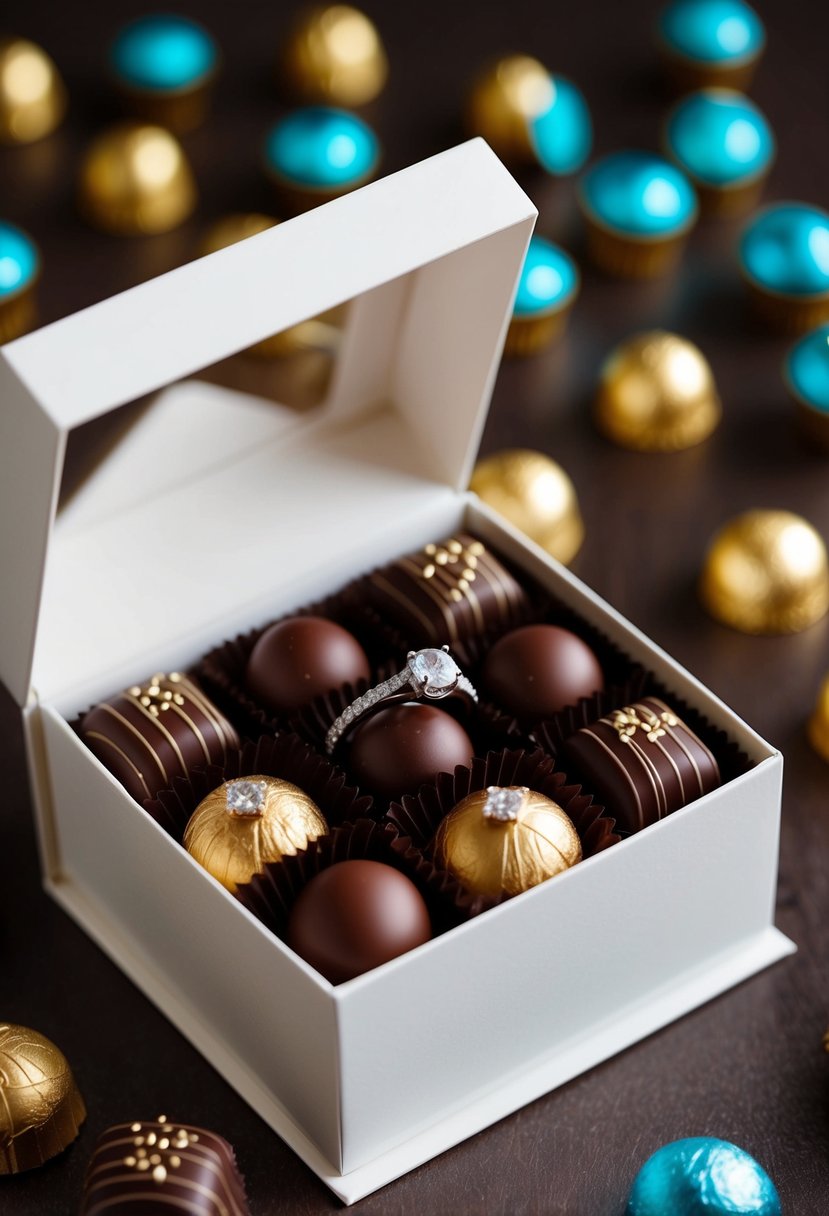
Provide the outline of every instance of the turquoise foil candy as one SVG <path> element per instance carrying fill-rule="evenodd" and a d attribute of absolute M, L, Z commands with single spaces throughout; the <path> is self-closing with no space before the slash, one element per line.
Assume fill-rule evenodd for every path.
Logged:
<path fill-rule="evenodd" d="M 756 12 L 741 0 L 676 0 L 664 9 L 658 20 L 658 32 L 669 49 L 687 58 L 707 63 L 730 64 L 736 65 L 760 53 L 765 43 L 765 33 L 763 24 Z"/>
<path fill-rule="evenodd" d="M 637 151 L 622 151 L 604 158 L 591 168 L 582 180 L 581 189 L 582 200 L 589 214 L 600 224 L 626 236 L 649 238 L 669 237 L 678 234 L 694 222 L 697 212 L 696 196 L 690 182 L 681 170 L 655 154 Z"/>
<path fill-rule="evenodd" d="M 775 1186 L 763 1168 L 745 1151 L 726 1141 L 707 1136 L 676 1141 L 661 1148 L 642 1167 L 633 1185 L 625 1216 L 781 1216 L 780 1202 Z"/>
<path fill-rule="evenodd" d="M 142 17 L 123 28 L 117 36 L 110 52 L 110 63 L 117 76 L 129 87 L 158 92 L 175 91 L 197 85 L 212 73 L 217 64 L 218 53 L 215 41 L 201 25 L 189 19 L 173 15 L 159 14 Z"/>
<path fill-rule="evenodd" d="M 564 77 L 553 75 L 550 79 L 553 89 L 553 100 L 549 109 L 529 123 L 529 136 L 534 152 L 542 167 L 552 175 L 567 175 L 578 171 L 586 161 L 591 151 L 593 135 L 591 117 L 583 94 L 573 83 Z"/>
<path fill-rule="evenodd" d="M 527 317 L 553 311 L 569 304 L 577 289 L 579 278 L 578 271 L 572 258 L 560 248 L 542 237 L 532 236 L 521 273 L 514 308 L 514 317 Z"/>
<path fill-rule="evenodd" d="M 766 208 L 751 222 L 741 238 L 740 255 L 744 272 L 757 286 L 767 291 L 796 296 L 819 295 L 829 292 L 829 214 L 817 207 L 799 203 L 781 203 Z"/>
<path fill-rule="evenodd" d="M 265 152 L 267 166 L 270 171 L 298 186 L 323 189 L 349 188 L 371 174 L 379 158 L 379 146 L 376 136 L 369 126 L 356 116 L 341 109 L 325 107 L 310 107 L 293 112 L 276 124 L 267 136 Z"/>
<path fill-rule="evenodd" d="M 829 415 L 829 323 L 808 334 L 795 345 L 789 353 L 784 364 L 784 373 L 795 395 L 812 408 Z"/>
<path fill-rule="evenodd" d="M 748 182 L 764 173 L 771 163 L 775 150 L 774 136 L 764 116 L 744 94 L 724 89 L 706 89 L 688 96 L 672 111 L 667 124 L 666 139 L 670 153 L 686 172 L 703 184 L 716 187 Z"/>
<path fill-rule="evenodd" d="M 0 303 L 25 290 L 35 282 L 39 268 L 39 256 L 35 244 L 23 231 L 11 224 L 0 221 Z"/>

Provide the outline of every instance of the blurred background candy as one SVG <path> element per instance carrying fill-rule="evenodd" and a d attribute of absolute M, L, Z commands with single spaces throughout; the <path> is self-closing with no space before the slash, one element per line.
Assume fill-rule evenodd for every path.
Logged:
<path fill-rule="evenodd" d="M 277 122 L 266 136 L 264 153 L 265 169 L 283 206 L 292 213 L 305 210 L 363 185 L 376 174 L 380 157 L 379 143 L 373 129 L 359 117 L 339 108 L 319 106 L 295 110 Z"/>
<path fill-rule="evenodd" d="M 389 65 L 381 39 L 373 22 L 362 11 L 347 5 L 311 7 L 300 12 L 286 40 L 279 57 L 279 81 L 299 102 L 328 104 L 349 108 L 370 103 L 381 93 L 388 77 Z"/>
<path fill-rule="evenodd" d="M 0 221 L 0 342 L 6 342 L 22 334 L 33 326 L 36 314 L 35 303 L 35 288 L 40 272 L 40 255 L 32 239 L 21 229 L 4 221 Z"/>
<path fill-rule="evenodd" d="M 573 259 L 564 250 L 540 236 L 532 236 L 520 276 L 511 320 L 505 344 L 505 355 L 530 355 L 543 348 L 563 332 L 570 311 L 578 295 L 580 280 L 578 269 Z"/>
<path fill-rule="evenodd" d="M 824 449 L 829 450 L 829 323 L 806 335 L 789 351 L 784 362 L 783 375 L 794 400 L 798 420 L 806 436 Z"/>
<path fill-rule="evenodd" d="M 175 228 L 191 214 L 197 202 L 196 183 L 181 145 L 169 131 L 157 126 L 134 123 L 123 123 L 109 129 L 94 139 L 82 162 L 79 186 L 79 203 L 83 215 L 98 228 L 119 235 L 146 235 L 162 233 Z"/>
<path fill-rule="evenodd" d="M 524 449 L 509 449 L 498 452 L 479 461 L 474 470 L 469 487 L 488 505 L 563 564 L 570 564 L 584 540 L 584 525 L 573 483 L 562 467 L 541 452 Z"/>
<path fill-rule="evenodd" d="M 0 38 L 0 141 L 11 144 L 24 144 L 38 140 L 48 135 L 62 122 L 67 106 L 67 99 L 65 87 L 54 63 L 42 48 L 23 38 Z"/>
<path fill-rule="evenodd" d="M 765 31 L 760 16 L 743 0 L 671 0 L 659 14 L 656 29 L 657 44 L 667 77 L 673 86 L 683 91 L 710 86 L 722 86 L 745 90 L 750 86 L 757 65 L 765 46 Z"/>
<path fill-rule="evenodd" d="M 109 51 L 109 70 L 128 112 L 146 121 L 169 126 L 177 132 L 186 132 L 196 127 L 204 120 L 208 107 L 208 92 L 217 71 L 219 56 L 216 41 L 201 24 L 189 18 L 169 13 L 145 15 L 123 27 L 117 35 Z"/>
<path fill-rule="evenodd" d="M 740 244 L 740 256 L 742 272 L 754 310 L 769 326 L 782 333 L 802 333 L 829 320 L 829 213 L 818 207 L 800 202 L 784 202 L 770 205 L 753 218 L 744 231 Z"/>

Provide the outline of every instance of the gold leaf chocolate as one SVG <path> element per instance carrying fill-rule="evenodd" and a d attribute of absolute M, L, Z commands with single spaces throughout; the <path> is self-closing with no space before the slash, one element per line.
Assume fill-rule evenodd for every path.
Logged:
<path fill-rule="evenodd" d="M 34 1168 L 60 1153 L 75 1139 L 86 1116 L 85 1106 L 65 1057 L 49 1039 L 36 1031 L 8 1023 L 0 1023 L 0 1175 L 13 1174 Z"/>

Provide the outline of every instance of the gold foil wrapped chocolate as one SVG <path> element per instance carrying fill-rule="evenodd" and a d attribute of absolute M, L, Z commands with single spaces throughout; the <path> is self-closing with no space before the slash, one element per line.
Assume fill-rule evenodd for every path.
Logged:
<path fill-rule="evenodd" d="M 507 449 L 477 462 L 469 486 L 480 498 L 559 561 L 567 565 L 579 550 L 584 538 L 584 526 L 573 483 L 561 467 L 542 453 L 525 449 Z"/>
<path fill-rule="evenodd" d="M 79 188 L 79 201 L 82 212 L 96 227 L 120 235 L 146 235 L 162 233 L 175 228 L 191 214 L 197 202 L 197 190 L 189 164 L 179 143 L 169 131 L 157 126 L 134 123 L 123 123 L 111 128 L 98 137 L 89 148 L 82 165 Z"/>
<path fill-rule="evenodd" d="M 63 1151 L 76 1137 L 87 1114 L 66 1058 L 50 1040 L 36 1031 L 18 1025 L 0 1022 L 0 1175 L 14 1174 L 37 1167 Z"/>
<path fill-rule="evenodd" d="M 809 741 L 813 747 L 823 759 L 829 761 L 829 674 L 823 681 L 811 716 L 808 722 L 807 730 Z M 829 1050 L 829 1041 L 826 1048 Z"/>
<path fill-rule="evenodd" d="M 291 91 L 300 101 L 332 104 L 348 108 L 365 104 L 377 97 L 385 86 L 388 74 L 388 61 L 376 27 L 364 13 L 347 4 L 312 8 L 301 13 L 284 49 L 279 68 Z"/>
<path fill-rule="evenodd" d="M 21 38 L 0 38 L 0 143 L 23 144 L 33 142 L 51 133 L 63 119 L 67 104 L 65 87 L 52 59 L 36 44 Z"/>
<path fill-rule="evenodd" d="M 700 595 L 705 606 L 712 615 L 724 623 L 749 634 L 781 634 L 797 632 L 807 628 L 825 615 L 829 606 L 829 578 L 826 548 L 817 531 L 803 518 L 785 510 L 752 510 L 734 518 L 715 535 L 706 555 L 700 583 Z"/>
<path fill-rule="evenodd" d="M 492 898 L 516 895 L 556 875 L 580 861 L 582 857 L 581 843 L 572 821 L 554 801 L 523 786 L 491 787 L 467 795 L 440 823 L 432 845 L 436 863 L 445 868 L 471 892 Z"/>
<path fill-rule="evenodd" d="M 272 777 L 256 775 L 224 783 L 200 803 L 187 825 L 183 840 L 184 846 L 201 865 L 231 892 L 262 870 L 266 864 L 305 849 L 310 842 L 327 833 L 328 826 L 320 810 L 308 795 L 292 783 Z"/>
<path fill-rule="evenodd" d="M 624 447 L 641 451 L 673 451 L 693 446 L 708 437 L 721 420 L 721 405 L 709 364 L 696 346 L 677 335 L 662 331 L 650 331 L 628 338 L 612 352 L 601 369 L 599 389 L 595 405 L 595 417 L 600 430 L 612 441 Z"/>
<path fill-rule="evenodd" d="M 468 103 L 467 122 L 470 132 L 483 136 L 499 156 L 514 163 L 529 162 L 536 158 L 529 136 L 531 122 L 550 109 L 554 94 L 550 73 L 538 60 L 526 55 L 511 55 L 501 59 L 484 71 L 474 83 Z"/>

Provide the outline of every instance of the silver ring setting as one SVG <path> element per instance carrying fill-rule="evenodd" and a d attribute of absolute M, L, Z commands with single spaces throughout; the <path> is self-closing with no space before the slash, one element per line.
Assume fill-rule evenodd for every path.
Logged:
<path fill-rule="evenodd" d="M 405 668 L 354 700 L 334 721 L 326 734 L 325 749 L 330 756 L 343 734 L 371 712 L 404 701 L 419 700 L 438 701 L 457 692 L 464 693 L 477 703 L 478 697 L 475 688 L 463 674 L 449 653 L 447 645 L 440 649 L 430 648 L 409 652 Z"/>

